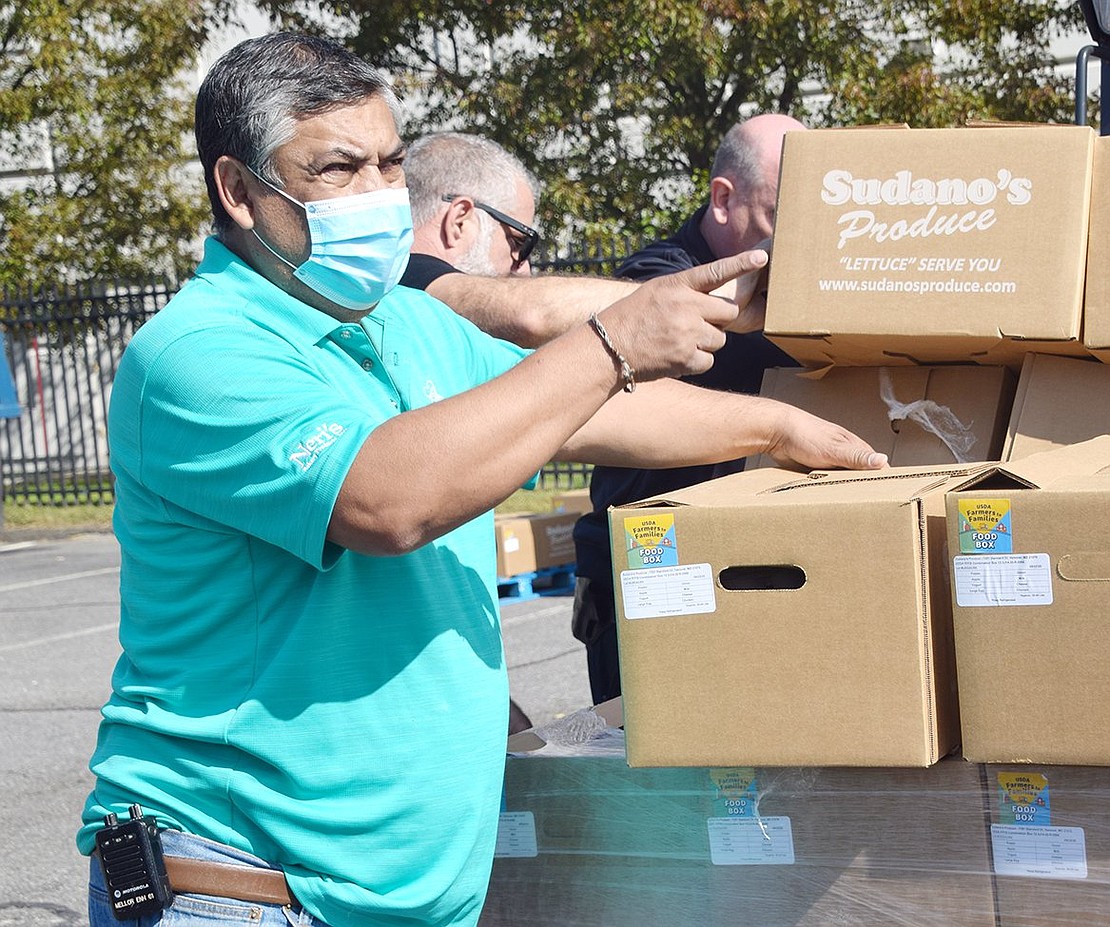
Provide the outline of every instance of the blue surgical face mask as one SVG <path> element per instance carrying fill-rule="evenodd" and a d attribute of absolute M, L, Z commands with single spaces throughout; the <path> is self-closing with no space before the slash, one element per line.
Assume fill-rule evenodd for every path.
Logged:
<path fill-rule="evenodd" d="M 327 299 L 352 311 L 368 311 L 396 285 L 407 266 L 413 233 L 408 191 L 404 188 L 387 188 L 365 193 L 301 203 L 251 170 L 256 177 L 276 192 L 305 211 L 310 235 L 310 255 L 299 267 L 282 256 L 251 228 L 259 241 L 280 260 L 292 269 L 296 278 Z"/>

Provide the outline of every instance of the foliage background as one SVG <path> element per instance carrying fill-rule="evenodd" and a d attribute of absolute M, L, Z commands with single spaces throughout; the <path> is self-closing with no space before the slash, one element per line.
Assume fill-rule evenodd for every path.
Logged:
<path fill-rule="evenodd" d="M 914 126 L 954 126 L 977 120 L 1070 122 L 1074 111 L 1074 76 L 1056 67 L 1051 48 L 1061 35 L 1084 35 L 1078 4 L 1035 0 L 899 0 L 772 0 L 763 4 L 729 0 L 579 0 L 572 4 L 520 0 L 512 4 L 475 0 L 257 0 L 273 24 L 336 36 L 392 73 L 411 113 L 407 134 L 452 127 L 489 135 L 521 157 L 546 184 L 540 221 L 581 250 L 619 233 L 650 234 L 671 230 L 703 196 L 715 147 L 732 123 L 755 111 L 789 112 L 812 126 L 905 122 Z M 187 272 L 208 214 L 201 181 L 191 160 L 191 92 L 201 48 L 237 16 L 231 0 L 31 0 L 0 2 L 0 167 L 30 166 L 46 142 L 56 171 L 0 187 L 0 285 Z"/>
<path fill-rule="evenodd" d="M 148 273 L 152 256 L 181 267 L 203 215 L 190 184 L 179 178 L 191 116 L 182 79 L 204 34 L 204 10 L 171 2 L 129 3 L 106 0 L 73 3 L 28 0 L 0 5 L 0 158 L 6 167 L 38 169 L 37 176 L 4 187 L 0 200 L 0 282 Z"/>
<path fill-rule="evenodd" d="M 1074 114 L 1074 78 L 1054 67 L 1051 45 L 1083 21 L 1077 3 L 984 0 L 878 0 L 772 0 L 763 4 L 734 0 L 580 0 L 573 5 L 523 0 L 510 4 L 464 0 L 325 0 L 326 26 L 315 3 L 263 0 L 266 9 L 297 28 L 340 30 L 352 47 L 396 74 L 403 90 L 429 100 L 408 128 L 412 132 L 445 126 L 476 130 L 493 138 L 521 157 L 547 183 L 543 217 L 549 229 L 570 226 L 576 238 L 669 230 L 704 196 L 713 155 L 721 137 L 741 116 L 762 111 L 788 112 L 812 126 L 905 122 L 914 126 L 954 126 L 977 120 L 1069 122 Z"/>

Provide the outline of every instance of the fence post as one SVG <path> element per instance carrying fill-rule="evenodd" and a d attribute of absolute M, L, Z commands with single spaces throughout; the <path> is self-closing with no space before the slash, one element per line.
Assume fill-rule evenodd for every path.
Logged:
<path fill-rule="evenodd" d="M 8 359 L 4 335 L 0 330 L 0 418 L 6 419 L 17 418 L 21 415 L 22 410 L 17 398 L 15 384 Z M 4 524 L 4 511 L 3 507 L 4 489 L 0 480 L 0 530 Z"/>

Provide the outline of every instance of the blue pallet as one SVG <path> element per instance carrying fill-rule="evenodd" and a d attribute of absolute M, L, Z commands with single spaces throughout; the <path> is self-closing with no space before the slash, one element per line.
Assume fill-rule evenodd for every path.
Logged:
<path fill-rule="evenodd" d="M 549 568 L 533 572 L 519 574 L 511 577 L 498 577 L 498 594 L 500 599 L 507 599 L 517 602 L 533 599 L 543 596 L 573 595 L 576 577 L 574 564 Z"/>

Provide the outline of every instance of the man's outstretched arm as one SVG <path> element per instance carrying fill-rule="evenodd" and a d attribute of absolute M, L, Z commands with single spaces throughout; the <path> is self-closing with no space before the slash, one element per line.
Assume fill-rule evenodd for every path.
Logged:
<path fill-rule="evenodd" d="M 616 279 L 555 275 L 492 277 L 447 272 L 426 285 L 426 291 L 491 335 L 528 348 L 538 347 L 585 321 L 590 316 L 635 291 L 641 284 Z"/>

